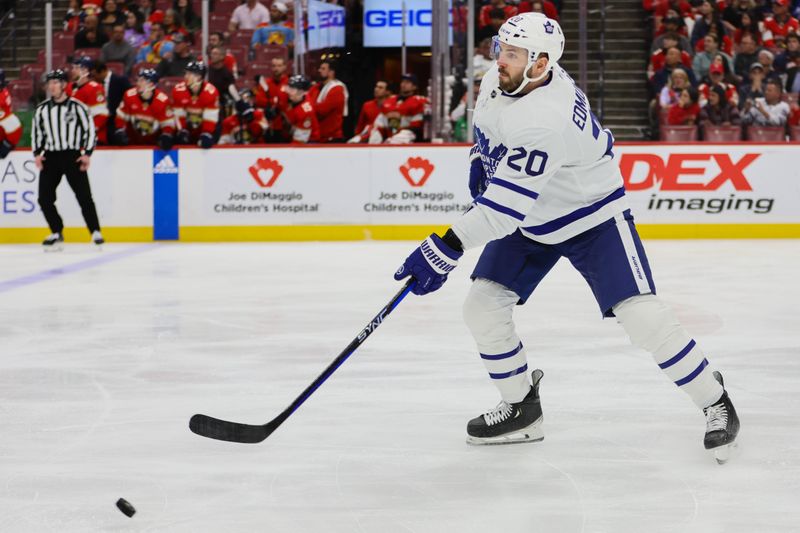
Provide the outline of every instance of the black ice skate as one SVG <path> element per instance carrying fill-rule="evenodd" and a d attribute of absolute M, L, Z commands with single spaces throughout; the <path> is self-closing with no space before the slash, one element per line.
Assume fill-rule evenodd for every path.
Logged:
<path fill-rule="evenodd" d="M 532 374 L 532 386 L 530 392 L 521 402 L 515 403 L 502 402 L 493 410 L 471 420 L 467 427 L 467 443 L 475 445 L 502 444 L 508 444 L 522 442 L 535 442 L 543 440 L 544 436 L 542 427 L 543 417 L 540 401 L 539 386 L 543 373 L 540 369 L 535 369 Z"/>
<path fill-rule="evenodd" d="M 706 417 L 706 431 L 704 441 L 705 448 L 712 451 L 718 464 L 724 464 L 731 458 L 738 445 L 735 441 L 740 427 L 738 416 L 726 390 L 720 399 L 714 404 L 703 410 Z M 716 380 L 724 387 L 722 375 L 718 371 L 712 372 Z"/>
<path fill-rule="evenodd" d="M 59 233 L 52 233 L 41 243 L 45 252 L 56 251 L 61 251 L 63 248 L 63 244 L 64 240 L 62 235 Z"/>

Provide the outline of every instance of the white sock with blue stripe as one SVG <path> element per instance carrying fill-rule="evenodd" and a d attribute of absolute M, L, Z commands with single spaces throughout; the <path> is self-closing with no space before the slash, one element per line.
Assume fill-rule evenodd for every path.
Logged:
<path fill-rule="evenodd" d="M 530 392 L 530 382 L 527 375 L 527 361 L 525 349 L 516 334 L 512 317 L 519 296 L 497 283 L 482 279 L 476 279 L 473 283 L 469 294 L 464 304 L 464 318 L 475 339 L 482 360 L 492 381 L 498 389 L 505 402 L 514 403 L 521 401 Z"/>
<path fill-rule="evenodd" d="M 613 310 L 619 322 L 628 334 L 633 344 L 651 353 L 659 367 L 680 389 L 687 393 L 698 407 L 703 408 L 715 403 L 722 395 L 723 389 L 713 376 L 712 369 L 702 351 L 681 325 L 669 307 L 653 294 L 646 294 L 630 298 L 616 305 Z"/>

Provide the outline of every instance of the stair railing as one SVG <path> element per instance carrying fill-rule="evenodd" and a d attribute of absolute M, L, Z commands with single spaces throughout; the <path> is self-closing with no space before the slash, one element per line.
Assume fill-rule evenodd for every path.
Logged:
<path fill-rule="evenodd" d="M 6 35 L 0 38 L 0 57 L 7 57 L 8 55 L 7 49 L 10 45 L 11 51 L 12 63 L 15 67 L 17 64 L 17 42 L 16 38 L 17 30 L 17 21 L 15 12 L 12 8 L 0 18 L 0 36 L 4 34 Z"/>

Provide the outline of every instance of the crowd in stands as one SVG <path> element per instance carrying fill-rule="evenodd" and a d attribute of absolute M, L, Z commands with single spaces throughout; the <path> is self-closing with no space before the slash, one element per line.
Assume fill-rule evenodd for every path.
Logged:
<path fill-rule="evenodd" d="M 737 140 L 743 138 L 763 140 L 784 140 L 789 133 L 795 139 L 794 127 L 800 126 L 800 108 L 798 104 L 800 56 L 800 24 L 796 17 L 800 12 L 800 3 L 793 8 L 789 0 L 642 0 L 653 21 L 653 39 L 647 75 L 651 95 L 650 118 L 654 131 L 660 131 L 660 138 L 668 140 L 691 140 L 701 136 L 709 140 Z"/>
<path fill-rule="evenodd" d="M 195 0 L 71 0 L 61 32 L 54 36 L 54 65 L 63 67 L 72 81 L 66 90 L 88 106 L 96 123 L 100 145 L 150 145 L 165 148 L 189 144 L 209 148 L 217 144 L 338 142 L 398 144 L 430 140 L 425 121 L 431 105 L 417 76 L 408 72 L 395 79 L 375 79 L 374 98 L 356 108 L 358 119 L 349 130 L 345 127 L 350 97 L 348 86 L 337 77 L 337 61 L 328 58 L 314 65 L 311 77 L 294 75 L 291 58 L 295 40 L 294 7 L 290 0 L 213 0 L 207 50 L 201 51 L 199 2 Z M 486 0 L 477 12 L 474 24 L 465 23 L 465 6 L 453 8 L 464 17 L 453 22 L 459 32 L 474 31 L 478 44 L 474 61 L 477 82 L 493 62 L 489 56 L 490 39 L 509 16 L 534 10 L 558 19 L 561 5 L 549 0 Z M 464 140 L 466 127 L 466 92 L 460 79 L 451 109 L 458 140 Z M 42 74 L 42 65 L 29 65 L 27 72 Z"/>

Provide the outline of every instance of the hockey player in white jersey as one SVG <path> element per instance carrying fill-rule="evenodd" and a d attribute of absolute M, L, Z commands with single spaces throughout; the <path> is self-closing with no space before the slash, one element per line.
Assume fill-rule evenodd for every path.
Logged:
<path fill-rule="evenodd" d="M 725 462 L 734 446 L 740 423 L 719 373 L 713 371 L 703 352 L 657 295 L 649 264 L 628 207 L 623 182 L 613 150 L 614 139 L 610 131 L 603 129 L 591 112 L 587 98 L 558 63 L 564 48 L 564 36 L 558 23 L 539 13 L 527 13 L 507 19 L 494 40 L 495 66 L 484 76 L 474 112 L 475 145 L 471 151 L 470 188 L 474 198 L 474 205 L 443 236 L 431 235 L 407 258 L 394 277 L 399 280 L 411 276 L 417 280 L 413 291 L 422 296 L 441 287 L 465 250 L 486 245 L 472 275 L 473 283 L 464 305 L 464 316 L 490 377 L 503 398 L 498 407 L 468 422 L 468 443 L 497 444 L 543 440 L 539 388 L 542 370 L 534 370 L 529 381 L 525 346 L 516 334 L 512 316 L 515 305 L 522 304 L 560 258 L 565 256 L 587 281 L 605 317 L 616 317 L 635 345 L 651 353 L 659 367 L 706 414 L 705 448 L 713 450 L 718 462 Z"/>

